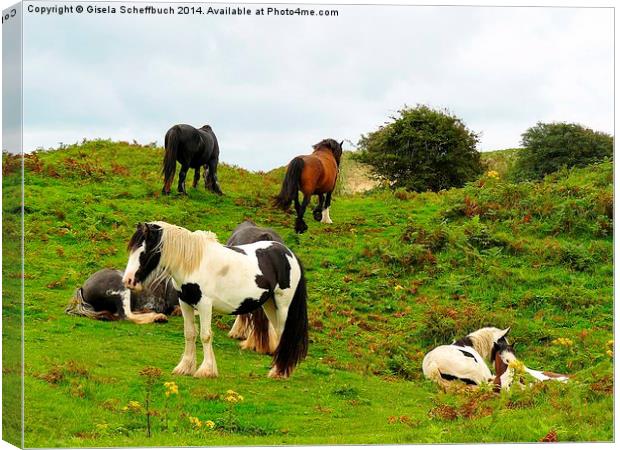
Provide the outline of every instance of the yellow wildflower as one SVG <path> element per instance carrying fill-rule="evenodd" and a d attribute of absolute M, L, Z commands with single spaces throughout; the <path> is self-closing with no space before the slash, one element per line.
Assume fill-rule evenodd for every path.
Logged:
<path fill-rule="evenodd" d="M 138 412 L 142 410 L 142 406 L 139 402 L 131 400 L 124 408 L 123 406 L 122 411 L 125 411 Z"/>
<path fill-rule="evenodd" d="M 209 420 L 205 422 L 204 423 L 204 424 L 207 428 L 212 429 L 214 429 L 215 425 L 215 423 L 213 421 Z"/>
<path fill-rule="evenodd" d="M 606 345 L 610 347 L 613 347 L 614 345 L 614 340 L 610 340 L 608 341 L 607 341 Z"/>
<path fill-rule="evenodd" d="M 398 291 L 400 290 L 403 290 L 404 288 L 404 287 L 398 284 L 393 288 Z"/>
<path fill-rule="evenodd" d="M 487 177 L 497 179 L 499 178 L 499 174 L 498 172 L 494 170 L 491 170 L 486 173 Z"/>
<path fill-rule="evenodd" d="M 606 353 L 609 357 L 613 357 L 613 351 L 611 350 L 607 350 Z"/>
<path fill-rule="evenodd" d="M 196 428 L 200 428 L 202 425 L 202 421 L 197 417 L 190 416 L 189 419 L 188 417 L 190 423 Z"/>
<path fill-rule="evenodd" d="M 167 398 L 171 395 L 177 395 L 179 391 L 178 389 L 178 385 L 174 382 L 170 381 L 172 382 L 165 382 L 164 385 L 166 389 L 165 394 Z"/>
<path fill-rule="evenodd" d="M 525 367 L 524 363 L 516 359 L 510 362 L 508 367 L 512 369 L 517 373 L 521 373 L 525 372 Z"/>
<path fill-rule="evenodd" d="M 244 397 L 236 392 L 232 390 L 227 390 L 225 397 L 224 395 L 224 400 L 229 403 L 233 403 L 233 404 L 241 402 L 244 400 Z"/>
<path fill-rule="evenodd" d="M 561 346 L 570 347 L 573 345 L 573 341 L 571 339 L 565 338 L 558 338 L 551 342 L 553 343 L 553 344 Z"/>

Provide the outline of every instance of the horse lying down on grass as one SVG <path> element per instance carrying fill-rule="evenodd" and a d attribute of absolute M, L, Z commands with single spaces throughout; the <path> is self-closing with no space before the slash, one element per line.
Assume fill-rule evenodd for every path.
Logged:
<path fill-rule="evenodd" d="M 170 279 L 153 286 L 149 289 L 141 292 L 132 292 L 123 285 L 121 271 L 112 269 L 102 269 L 89 277 L 81 287 L 77 289 L 70 303 L 65 310 L 67 314 L 86 317 L 98 320 L 114 321 L 126 319 L 138 324 L 142 324 L 167 321 L 167 315 L 180 315 L 178 294 L 173 287 Z"/>
<path fill-rule="evenodd" d="M 290 250 L 279 242 L 263 241 L 245 245 L 227 246 L 220 244 L 213 233 L 206 231 L 192 231 L 164 222 L 140 223 L 128 244 L 129 257 L 123 280 L 125 287 L 137 291 L 161 279 L 172 277 L 175 287 L 180 291 L 180 304 L 184 320 L 185 349 L 180 362 L 172 372 L 178 375 L 193 375 L 197 377 L 216 377 L 218 373 L 212 345 L 213 334 L 211 327 L 213 311 L 236 315 L 250 313 L 261 307 L 275 330 L 278 344 L 273 354 L 273 364 L 268 376 L 276 378 L 288 377 L 300 361 L 306 357 L 308 345 L 307 294 L 304 271 L 300 261 Z M 194 311 L 198 312 L 200 319 L 200 333 L 204 356 L 202 364 L 196 370 L 196 331 L 194 325 Z"/>
<path fill-rule="evenodd" d="M 448 345 L 442 345 L 427 353 L 423 361 L 423 372 L 426 378 L 433 380 L 446 389 L 452 386 L 452 381 L 460 381 L 469 386 L 475 386 L 487 383 L 493 383 L 496 391 L 509 389 L 515 378 L 515 368 L 520 366 L 524 372 L 529 374 L 539 381 L 554 380 L 566 382 L 568 377 L 563 375 L 532 370 L 519 363 L 514 350 L 506 338 L 511 328 L 502 330 L 494 327 L 486 327 L 478 330 Z M 487 365 L 487 361 L 491 362 L 495 369 L 495 375 L 492 374 Z"/>

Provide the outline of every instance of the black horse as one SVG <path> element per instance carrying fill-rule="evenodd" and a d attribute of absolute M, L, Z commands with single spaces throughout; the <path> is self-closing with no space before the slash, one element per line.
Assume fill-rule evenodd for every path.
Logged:
<path fill-rule="evenodd" d="M 262 308 L 259 308 L 252 312 L 245 314 L 237 315 L 235 322 L 229 333 L 230 337 L 243 340 L 242 348 L 249 350 L 254 350 L 260 353 L 272 354 L 275 350 L 278 344 L 275 332 Z M 225 245 L 230 246 L 235 246 L 253 243 L 260 241 L 274 241 L 284 244 L 282 239 L 273 229 L 257 227 L 253 221 L 247 220 L 237 226 Z"/>
<path fill-rule="evenodd" d="M 171 280 L 161 283 L 151 290 L 146 290 L 139 292 L 133 292 L 125 288 L 122 281 L 123 272 L 112 269 L 103 269 L 90 276 L 76 292 L 70 303 L 65 310 L 67 314 L 86 317 L 98 320 L 114 321 L 119 320 L 128 320 L 141 324 L 155 322 L 165 322 L 167 319 L 166 315 L 179 315 L 179 304 L 178 293 L 173 287 Z"/>
<path fill-rule="evenodd" d="M 161 192 L 165 195 L 170 194 L 171 187 L 175 173 L 177 160 L 181 165 L 181 170 L 179 174 L 178 189 L 179 193 L 186 194 L 185 181 L 187 173 L 190 168 L 195 169 L 193 187 L 196 188 L 200 179 L 200 168 L 204 165 L 204 178 L 205 188 L 217 194 L 222 195 L 217 176 L 217 167 L 219 159 L 219 147 L 217 139 L 211 127 L 207 125 L 197 129 L 190 125 L 178 124 L 169 129 L 165 136 L 165 152 L 163 164 L 164 186 Z"/>

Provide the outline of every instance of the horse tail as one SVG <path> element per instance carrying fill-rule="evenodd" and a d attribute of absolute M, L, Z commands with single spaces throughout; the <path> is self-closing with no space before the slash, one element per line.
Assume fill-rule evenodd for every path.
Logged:
<path fill-rule="evenodd" d="M 304 160 L 300 157 L 296 157 L 289 163 L 280 193 L 276 197 L 274 202 L 276 206 L 286 211 L 295 197 L 300 187 L 300 182 L 302 171 L 304 167 Z"/>
<path fill-rule="evenodd" d="M 289 307 L 283 331 L 278 345 L 274 353 L 273 362 L 276 376 L 288 377 L 299 362 L 306 357 L 308 349 L 308 327 L 307 304 L 307 294 L 306 281 L 303 266 L 297 258 L 301 273 L 300 279 L 297 285 L 293 298 Z"/>
<path fill-rule="evenodd" d="M 179 142 L 179 130 L 177 126 L 173 126 L 167 133 L 165 137 L 165 151 L 163 163 L 162 173 L 164 176 L 165 188 L 168 192 L 176 171 L 177 153 Z"/>
<path fill-rule="evenodd" d="M 87 318 L 98 319 L 99 314 L 94 309 L 91 304 L 86 302 L 83 296 L 82 288 L 81 287 L 76 290 L 74 295 L 69 305 L 65 309 L 65 313 L 71 315 L 89 317 Z"/>

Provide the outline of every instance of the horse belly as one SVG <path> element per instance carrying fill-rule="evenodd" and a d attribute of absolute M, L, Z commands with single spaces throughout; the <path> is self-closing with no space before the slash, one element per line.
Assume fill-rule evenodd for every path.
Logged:
<path fill-rule="evenodd" d="M 248 280 L 242 280 L 237 277 L 227 277 L 218 281 L 217 288 L 217 294 L 212 296 L 213 300 L 213 309 L 222 314 L 235 314 L 240 308 L 245 309 L 257 309 L 265 300 L 265 290 L 258 287 L 253 278 L 248 283 Z"/>

